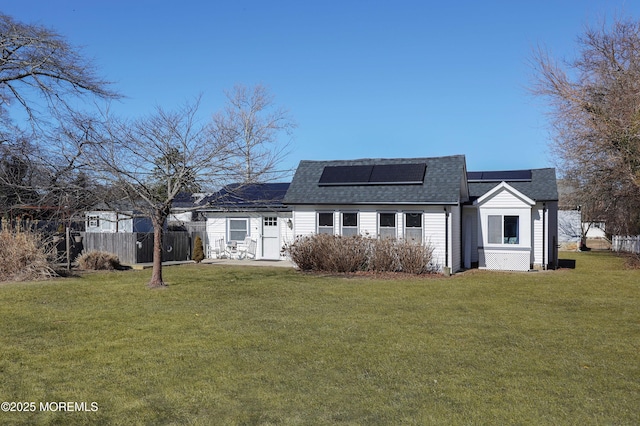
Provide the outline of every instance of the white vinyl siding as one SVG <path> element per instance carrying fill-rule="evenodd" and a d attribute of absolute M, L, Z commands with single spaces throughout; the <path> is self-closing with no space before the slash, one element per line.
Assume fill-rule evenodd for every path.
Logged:
<path fill-rule="evenodd" d="M 451 271 L 456 272 L 462 268 L 462 230 L 460 225 L 461 223 L 461 206 L 451 206 L 451 211 L 449 223 L 450 247 L 449 251 Z"/>
<path fill-rule="evenodd" d="M 423 219 L 424 233 L 424 243 L 431 244 L 434 248 L 433 257 L 434 255 L 434 263 L 438 269 L 442 269 L 445 265 L 445 222 L 446 220 L 443 206 L 434 206 L 426 208 Z M 451 220 L 449 220 L 449 226 L 451 226 Z"/>
<path fill-rule="evenodd" d="M 312 234 L 317 233 L 316 220 L 316 212 L 312 210 L 311 211 L 307 210 L 301 210 L 299 211 L 294 211 L 292 215 L 293 225 L 293 232 L 294 236 L 304 235 L 308 235 Z"/>
<path fill-rule="evenodd" d="M 366 209 L 359 212 L 359 230 L 360 234 L 365 236 L 372 237 L 377 237 L 377 213 L 378 212 Z"/>

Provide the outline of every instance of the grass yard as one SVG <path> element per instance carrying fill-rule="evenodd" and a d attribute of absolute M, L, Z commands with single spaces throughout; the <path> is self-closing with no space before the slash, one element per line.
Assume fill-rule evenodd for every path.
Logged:
<path fill-rule="evenodd" d="M 150 271 L 99 273 L 47 282 L 0 285 L 0 401 L 35 402 L 34 412 L 0 412 L 0 424 L 231 424 L 463 424 L 640 425 L 640 270 L 623 270 L 622 260 L 606 253 L 562 253 L 561 257 L 577 259 L 576 270 L 523 273 L 473 271 L 448 278 L 390 280 L 311 276 L 287 269 L 193 265 L 165 268 L 168 290 L 147 290 Z M 80 402 L 80 411 L 40 410 L 41 402 Z"/>

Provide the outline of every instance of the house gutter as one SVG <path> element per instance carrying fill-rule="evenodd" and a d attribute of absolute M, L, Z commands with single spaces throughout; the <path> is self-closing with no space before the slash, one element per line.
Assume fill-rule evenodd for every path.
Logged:
<path fill-rule="evenodd" d="M 367 206 L 382 205 L 396 205 L 400 206 L 405 205 L 417 205 L 440 206 L 444 205 L 447 206 L 456 206 L 460 204 L 457 202 L 436 202 L 414 201 L 400 202 L 378 201 L 364 201 L 360 202 L 356 201 L 351 201 L 347 202 L 343 201 L 339 201 L 335 202 L 287 202 L 283 204 L 288 205 L 301 205 L 305 206 L 324 205 L 334 206 L 347 205 L 363 205 Z"/>
<path fill-rule="evenodd" d="M 546 261 L 546 255 L 545 257 L 546 251 L 545 237 L 546 235 L 546 211 L 547 213 L 546 203 L 543 203 L 542 231 L 542 266 L 543 270 L 547 270 Z"/>

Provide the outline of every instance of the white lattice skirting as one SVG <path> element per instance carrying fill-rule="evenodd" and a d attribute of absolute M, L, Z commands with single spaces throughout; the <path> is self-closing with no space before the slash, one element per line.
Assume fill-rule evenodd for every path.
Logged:
<path fill-rule="evenodd" d="M 530 250 L 512 250 L 480 249 L 479 252 L 479 267 L 484 269 L 499 270 L 528 271 L 530 268 Z"/>

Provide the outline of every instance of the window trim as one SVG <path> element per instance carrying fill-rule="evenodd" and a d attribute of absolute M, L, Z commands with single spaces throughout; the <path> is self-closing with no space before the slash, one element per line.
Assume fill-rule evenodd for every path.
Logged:
<path fill-rule="evenodd" d="M 316 230 L 317 234 L 325 234 L 334 235 L 335 233 L 335 215 L 333 211 L 319 211 L 317 212 L 316 213 Z M 330 214 L 331 216 L 331 220 L 332 224 L 331 227 L 324 225 L 320 226 L 320 215 L 323 214 Z M 326 231 L 330 229 L 331 229 L 331 232 L 326 232 Z M 325 232 L 320 232 L 322 231 L 320 230 L 325 230 Z"/>
<path fill-rule="evenodd" d="M 521 244 L 521 219 L 520 215 L 512 214 L 506 214 L 503 213 L 499 214 L 487 214 L 487 227 L 486 231 L 487 237 L 487 244 L 498 246 L 515 246 Z M 515 237 L 507 237 L 507 227 L 508 223 L 507 218 L 511 219 L 515 219 Z M 497 231 L 497 229 L 491 229 L 492 221 L 498 222 L 497 220 L 491 218 L 499 218 L 500 226 L 499 224 L 500 235 L 499 242 L 495 242 L 492 237 L 496 237 L 498 232 L 494 232 L 496 235 L 492 235 L 492 230 Z M 515 238 L 515 241 L 511 242 L 504 241 L 508 238 Z"/>
<path fill-rule="evenodd" d="M 246 217 L 228 217 L 227 220 L 227 242 L 244 242 L 245 238 L 250 236 L 250 218 Z M 231 221 L 244 221 L 246 225 L 245 228 L 245 236 L 241 239 L 232 239 L 232 232 L 237 232 L 241 230 L 237 229 L 231 229 Z"/>
<path fill-rule="evenodd" d="M 87 218 L 87 223 L 88 227 L 93 228 L 99 228 L 100 226 L 100 216 L 98 215 L 88 215 Z"/>
<path fill-rule="evenodd" d="M 263 226 L 272 227 L 278 226 L 278 217 L 276 216 L 263 216 L 262 220 L 263 224 Z"/>
<path fill-rule="evenodd" d="M 419 243 L 422 244 L 424 237 L 424 212 L 420 211 L 405 211 L 403 219 L 403 227 L 404 225 L 403 234 L 407 240 L 408 237 L 407 229 L 411 229 L 420 230 L 420 238 Z M 419 215 L 420 221 L 420 227 L 411 227 L 407 226 L 407 216 L 412 214 Z"/>
<path fill-rule="evenodd" d="M 359 234 L 359 230 L 360 222 L 359 212 L 355 211 L 340 211 L 340 235 L 345 236 L 345 230 L 346 229 L 356 231 L 353 233 L 348 233 L 346 236 L 351 236 Z M 356 226 L 344 226 L 344 214 L 351 214 L 355 215 L 356 222 Z"/>
<path fill-rule="evenodd" d="M 383 211 L 379 211 L 377 214 L 378 236 L 380 238 L 389 238 L 389 236 L 383 236 L 381 230 L 384 229 L 394 229 L 393 234 L 392 239 L 397 239 L 398 235 L 398 221 L 397 212 Z M 381 215 L 393 215 L 394 221 L 394 226 L 392 227 L 382 226 Z"/>

